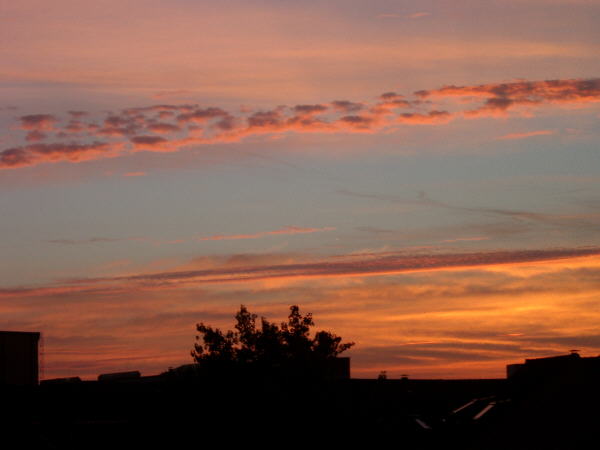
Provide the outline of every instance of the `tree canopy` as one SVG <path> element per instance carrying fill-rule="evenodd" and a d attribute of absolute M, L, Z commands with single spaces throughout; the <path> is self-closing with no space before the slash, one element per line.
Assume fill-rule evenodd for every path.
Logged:
<path fill-rule="evenodd" d="M 291 305 L 287 321 L 278 325 L 262 317 L 257 322 L 258 316 L 250 312 L 242 304 L 235 317 L 236 321 L 235 330 L 222 331 L 218 328 L 213 328 L 201 322 L 196 325 L 198 333 L 191 355 L 198 364 L 207 361 L 225 361 L 243 364 L 264 363 L 268 365 L 281 364 L 288 362 L 303 363 L 317 362 L 337 357 L 341 353 L 353 346 L 353 342 L 342 343 L 342 338 L 328 331 L 318 331 L 311 337 L 311 329 L 314 325 L 312 314 L 301 315 L 298 305 Z"/>

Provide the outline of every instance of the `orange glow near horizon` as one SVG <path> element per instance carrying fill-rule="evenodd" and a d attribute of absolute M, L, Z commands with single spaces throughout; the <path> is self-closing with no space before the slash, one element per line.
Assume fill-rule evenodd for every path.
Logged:
<path fill-rule="evenodd" d="M 504 365 L 530 357 L 567 353 L 573 345 L 586 354 L 599 353 L 600 344 L 597 328 L 600 311 L 586 306 L 594 303 L 600 294 L 600 288 L 585 273 L 600 270 L 600 259 L 596 256 L 579 258 L 523 263 L 364 276 L 321 277 L 250 281 L 243 287 L 238 284 L 195 287 L 187 285 L 149 288 L 121 285 L 122 291 L 46 292 L 13 300 L 5 295 L 2 310 L 22 318 L 22 328 L 41 330 L 46 335 L 44 377 L 75 376 L 94 378 L 100 372 L 141 369 L 145 374 L 157 373 L 171 366 L 192 362 L 186 357 L 193 343 L 194 324 L 199 321 L 227 329 L 233 328 L 233 315 L 242 303 L 252 311 L 271 320 L 284 320 L 289 304 L 299 304 L 303 312 L 313 312 L 318 329 L 327 329 L 358 344 L 348 354 L 352 359 L 352 372 L 355 377 L 373 377 L 383 369 L 394 377 L 407 373 L 414 378 L 504 377 Z M 44 305 L 44 309 L 34 320 L 24 315 L 31 305 Z M 52 305 L 57 295 L 70 305 L 68 309 Z M 121 300 L 127 298 L 126 308 Z"/>

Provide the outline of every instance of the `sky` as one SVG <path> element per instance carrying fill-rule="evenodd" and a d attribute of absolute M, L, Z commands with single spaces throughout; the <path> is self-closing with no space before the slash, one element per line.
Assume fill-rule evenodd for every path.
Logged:
<path fill-rule="evenodd" d="M 373 378 L 384 369 L 390 378 L 504 378 L 506 364 L 578 350 L 586 357 L 600 354 L 600 58 L 600 0 L 319 0 L 168 0 L 25 0 L 0 2 L 0 329 L 43 332 L 42 378 L 73 376 L 91 379 L 102 373 L 137 369 L 147 376 L 190 362 L 198 321 L 229 330 L 241 304 L 272 321 L 285 320 L 291 304 L 313 314 L 316 325 L 357 343 L 350 351 L 353 377 Z"/>

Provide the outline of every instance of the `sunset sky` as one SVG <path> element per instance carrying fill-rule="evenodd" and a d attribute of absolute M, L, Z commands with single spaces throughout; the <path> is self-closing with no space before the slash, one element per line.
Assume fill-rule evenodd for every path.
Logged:
<path fill-rule="evenodd" d="M 504 364 L 579 349 L 585 357 L 600 354 L 600 2 L 596 0 L 219 0 L 0 0 L 0 329 L 43 332 L 43 378 L 70 376 L 93 378 L 102 372 L 138 370 L 147 376 L 190 361 L 197 321 L 229 329 L 240 304 L 269 319 L 284 320 L 291 303 L 314 315 L 317 329 L 328 329 L 357 345 L 351 350 L 352 376 L 373 378 L 383 369 L 390 377 L 437 378 L 504 377 Z"/>

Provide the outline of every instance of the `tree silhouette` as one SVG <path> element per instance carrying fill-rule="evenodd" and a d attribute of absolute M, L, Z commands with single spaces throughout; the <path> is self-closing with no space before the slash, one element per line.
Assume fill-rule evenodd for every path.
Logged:
<path fill-rule="evenodd" d="M 224 332 L 201 323 L 196 326 L 198 333 L 191 355 L 196 363 L 202 363 L 209 361 L 226 361 L 239 364 L 282 365 L 289 363 L 309 364 L 334 358 L 354 345 L 354 342 L 342 343 L 342 338 L 328 331 L 319 331 L 311 338 L 311 329 L 314 325 L 311 312 L 302 316 L 297 305 L 291 305 L 287 322 L 282 322 L 279 326 L 262 317 L 257 325 L 258 316 L 249 312 L 243 304 L 235 316 L 236 321 L 235 330 Z"/>

